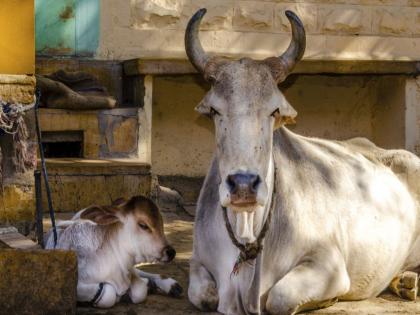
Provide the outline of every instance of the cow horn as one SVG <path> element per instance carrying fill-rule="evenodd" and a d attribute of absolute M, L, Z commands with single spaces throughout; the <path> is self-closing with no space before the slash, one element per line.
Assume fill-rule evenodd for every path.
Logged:
<path fill-rule="evenodd" d="M 206 65 L 209 58 L 203 49 L 199 40 L 198 36 L 200 23 L 207 10 L 203 8 L 197 11 L 190 19 L 186 29 L 185 36 L 185 46 L 187 55 L 190 61 L 199 72 L 204 73 L 204 69 Z"/>
<path fill-rule="evenodd" d="M 292 39 L 286 51 L 279 57 L 272 57 L 265 59 L 265 63 L 269 66 L 274 77 L 277 82 L 282 82 L 293 69 L 296 64 L 303 56 L 305 50 L 306 44 L 306 37 L 304 27 L 301 21 L 296 14 L 291 11 L 287 10 L 285 13 L 291 24 L 292 30 Z"/>
<path fill-rule="evenodd" d="M 281 61 L 286 65 L 288 73 L 292 70 L 297 62 L 303 57 L 305 51 L 306 43 L 306 39 L 305 30 L 303 24 L 299 18 L 294 12 L 287 10 L 285 13 L 291 25 L 292 31 L 292 39 L 287 49 L 280 57 Z"/>

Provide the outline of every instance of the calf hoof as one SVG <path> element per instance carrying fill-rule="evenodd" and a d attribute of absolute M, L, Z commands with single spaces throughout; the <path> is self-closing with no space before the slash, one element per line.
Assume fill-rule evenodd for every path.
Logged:
<path fill-rule="evenodd" d="M 389 287 L 391 291 L 400 297 L 408 300 L 415 301 L 417 297 L 418 293 L 418 274 L 410 271 L 406 271 L 401 274 L 393 279 Z"/>
<path fill-rule="evenodd" d="M 183 289 L 178 283 L 174 283 L 171 287 L 170 291 L 169 291 L 168 295 L 172 297 L 177 298 L 181 297 L 182 293 L 183 293 Z"/>

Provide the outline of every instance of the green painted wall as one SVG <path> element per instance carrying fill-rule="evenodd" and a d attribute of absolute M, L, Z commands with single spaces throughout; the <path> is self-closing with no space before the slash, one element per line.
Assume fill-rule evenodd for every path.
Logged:
<path fill-rule="evenodd" d="M 35 0 L 35 17 L 36 51 L 38 55 L 78 56 L 93 56 L 98 46 L 99 34 L 100 0 Z"/>

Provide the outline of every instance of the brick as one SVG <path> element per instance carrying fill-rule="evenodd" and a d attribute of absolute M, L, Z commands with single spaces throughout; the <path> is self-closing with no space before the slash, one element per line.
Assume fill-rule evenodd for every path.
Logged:
<path fill-rule="evenodd" d="M 411 33 L 414 35 L 420 35 L 420 9 L 413 9 L 413 21 L 410 25 Z"/>
<path fill-rule="evenodd" d="M 1 314 L 29 314 L 33 315 L 56 314 L 75 314 L 76 308 L 77 264 L 76 256 L 74 252 L 66 251 L 28 250 L 0 249 L 0 310 Z"/>
<path fill-rule="evenodd" d="M 232 28 L 234 9 L 234 3 L 231 1 L 215 0 L 211 3 L 212 5 L 207 12 L 201 23 L 200 28 L 205 30 L 208 29 L 212 30 L 221 29 L 230 29 Z M 196 12 L 199 9 L 208 7 L 208 0 L 197 0 L 192 2 L 192 13 Z"/>
<path fill-rule="evenodd" d="M 289 33 L 291 29 L 290 23 L 285 15 L 285 10 L 290 10 L 297 14 L 302 21 L 304 25 L 306 32 L 309 34 L 318 32 L 317 22 L 318 18 L 318 6 L 311 4 L 297 3 L 299 4 L 280 4 L 276 6 L 275 11 L 275 29 L 280 31 Z"/>
<path fill-rule="evenodd" d="M 406 37 L 410 30 L 410 24 L 414 22 L 414 15 L 412 10 L 407 8 L 395 7 L 383 7 L 375 9 L 373 19 L 373 31 L 381 34 L 394 35 L 400 35 Z"/>
<path fill-rule="evenodd" d="M 362 6 L 325 6 L 319 9 L 319 18 L 321 31 L 327 33 L 346 33 L 350 34 L 369 33 L 371 32 L 371 10 Z"/>
<path fill-rule="evenodd" d="M 185 0 L 150 0 L 146 1 L 138 0 L 131 1 L 132 15 L 132 25 L 136 28 L 176 28 L 181 25 L 182 22 L 186 23 L 187 17 L 190 13 L 190 11 L 185 12 L 186 15 L 183 18 L 183 9 L 185 7 Z"/>
<path fill-rule="evenodd" d="M 239 2 L 235 9 L 235 13 L 233 23 L 235 29 L 252 30 L 267 30 L 272 28 L 273 24 L 273 16 L 274 8 L 273 4 L 269 3 L 253 2 Z"/>

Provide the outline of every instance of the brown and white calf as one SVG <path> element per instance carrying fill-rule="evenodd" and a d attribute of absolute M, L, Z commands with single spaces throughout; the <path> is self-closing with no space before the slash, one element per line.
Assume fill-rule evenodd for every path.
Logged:
<path fill-rule="evenodd" d="M 127 201 L 120 199 L 109 206 L 92 206 L 78 212 L 71 220 L 57 222 L 58 239 L 56 248 L 76 251 L 78 259 L 78 274 L 77 299 L 81 302 L 92 302 L 94 306 L 106 308 L 114 305 L 127 292 L 133 303 L 139 303 L 145 300 L 149 288 L 157 288 L 172 296 L 179 296 L 182 292 L 180 285 L 173 279 L 160 277 L 159 275 L 146 273 L 135 268 L 136 264 L 148 262 L 171 262 L 177 253 L 168 243 L 164 233 L 163 220 L 158 208 L 150 199 L 140 196 L 136 196 Z M 55 247 L 51 230 L 46 241 L 46 248 L 51 249 Z"/>

